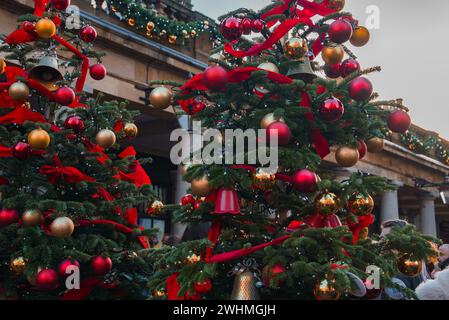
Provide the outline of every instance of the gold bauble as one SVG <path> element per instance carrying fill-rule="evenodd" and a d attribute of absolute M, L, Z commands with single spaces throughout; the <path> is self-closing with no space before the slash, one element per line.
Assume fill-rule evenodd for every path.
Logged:
<path fill-rule="evenodd" d="M 165 298 L 167 295 L 166 291 L 163 289 L 157 289 L 159 290 L 154 290 L 152 294 L 152 297 L 155 298 Z"/>
<path fill-rule="evenodd" d="M 329 215 L 336 214 L 340 209 L 340 200 L 338 196 L 333 193 L 329 192 L 323 192 L 316 197 L 314 202 L 315 206 L 315 213 L 325 215 Z"/>
<path fill-rule="evenodd" d="M 39 224 L 43 221 L 43 217 L 41 212 L 37 209 L 30 209 L 32 210 L 27 210 L 23 213 L 22 218 L 23 223 L 25 227 L 31 227 L 41 225 Z"/>
<path fill-rule="evenodd" d="M 368 152 L 373 153 L 380 153 L 384 148 L 385 143 L 384 139 L 376 137 L 375 137 L 368 139 L 366 142 Z"/>
<path fill-rule="evenodd" d="M 150 33 L 154 30 L 155 26 L 155 24 L 151 21 L 149 21 L 146 26 L 147 31 Z"/>
<path fill-rule="evenodd" d="M 333 44 L 331 45 L 325 46 L 322 51 L 322 57 L 324 61 L 327 65 L 334 65 L 339 63 L 342 62 L 343 58 L 344 58 L 345 52 L 342 46 L 340 45 Z"/>
<path fill-rule="evenodd" d="M 0 58 L 0 74 L 3 74 L 5 71 L 6 67 L 6 63 L 4 59 L 2 58 Z"/>
<path fill-rule="evenodd" d="M 308 51 L 308 44 L 306 39 L 300 38 L 294 37 L 296 38 L 291 38 L 287 40 L 284 46 L 284 52 L 287 57 L 291 59 L 296 59 L 294 60 L 302 59 Z"/>
<path fill-rule="evenodd" d="M 53 236 L 60 238 L 66 238 L 71 236 L 74 231 L 75 227 L 74 223 L 73 222 L 70 218 L 66 217 L 57 217 L 50 225 L 50 234 Z"/>
<path fill-rule="evenodd" d="M 183 29 L 181 32 L 185 39 L 186 37 L 186 39 L 189 38 L 189 35 L 187 30 Z"/>
<path fill-rule="evenodd" d="M 267 113 L 262 119 L 260 123 L 260 127 L 263 129 L 265 129 L 271 124 L 274 122 L 284 122 L 285 124 L 285 120 L 281 117 L 275 117 L 273 113 Z"/>
<path fill-rule="evenodd" d="M 175 35 L 169 35 L 168 40 L 170 44 L 175 44 L 177 39 L 177 36 Z"/>
<path fill-rule="evenodd" d="M 338 12 L 342 10 L 344 8 L 345 4 L 345 0 L 329 0 L 328 3 L 328 8 L 330 8 L 330 9 Z"/>
<path fill-rule="evenodd" d="M 131 26 L 135 26 L 136 24 L 136 23 L 135 19 L 131 18 L 129 19 L 128 20 L 128 25 Z"/>
<path fill-rule="evenodd" d="M 350 39 L 350 43 L 355 46 L 357 47 L 361 47 L 365 45 L 369 42 L 370 37 L 370 33 L 368 29 L 367 28 L 362 26 L 357 26 L 353 31 L 352 37 Z"/>
<path fill-rule="evenodd" d="M 334 280 L 324 279 L 323 281 L 319 281 L 315 286 L 314 295 L 315 296 L 317 300 L 326 301 L 330 301 L 337 300 L 340 298 L 341 294 L 334 286 Z"/>
<path fill-rule="evenodd" d="M 157 200 L 151 204 L 151 205 L 148 211 L 151 216 L 158 216 L 163 214 L 164 212 L 164 205 L 161 201 Z"/>
<path fill-rule="evenodd" d="M 255 171 L 252 177 L 252 185 L 254 189 L 265 191 L 270 190 L 274 188 L 276 182 L 276 178 L 275 174 L 267 172 L 264 169 L 260 168 L 259 169 Z"/>
<path fill-rule="evenodd" d="M 8 92 L 9 97 L 13 100 L 19 101 L 23 101 L 28 99 L 30 92 L 29 87 L 24 83 L 19 81 L 14 83 L 9 87 Z"/>
<path fill-rule="evenodd" d="M 159 34 L 160 36 L 164 36 L 168 33 L 167 32 L 166 30 L 162 30 Z"/>
<path fill-rule="evenodd" d="M 96 140 L 97 144 L 104 148 L 108 148 L 114 145 L 116 141 L 116 136 L 114 132 L 108 129 L 104 129 L 100 131 L 99 131 L 96 136 Z"/>
<path fill-rule="evenodd" d="M 274 63 L 268 62 L 263 62 L 265 63 L 261 63 L 257 68 L 272 72 L 279 73 L 279 69 Z"/>
<path fill-rule="evenodd" d="M 50 135 L 44 130 L 40 128 L 32 130 L 27 137 L 27 141 L 31 146 L 34 149 L 38 149 L 42 150 L 47 148 L 49 145 L 51 141 Z"/>
<path fill-rule="evenodd" d="M 196 37 L 197 33 L 196 30 L 192 30 L 190 34 L 191 36 L 192 37 Z"/>
<path fill-rule="evenodd" d="M 26 267 L 27 263 L 25 259 L 22 257 L 18 257 L 10 261 L 10 270 L 17 274 L 17 275 L 21 275 L 24 271 Z"/>
<path fill-rule="evenodd" d="M 201 256 L 198 255 L 193 253 L 194 254 L 189 255 L 186 259 L 186 263 L 189 264 L 193 264 L 197 263 L 201 261 Z"/>
<path fill-rule="evenodd" d="M 123 130 L 127 137 L 129 137 L 133 138 L 137 136 L 138 132 L 138 127 L 133 123 L 126 123 Z"/>
<path fill-rule="evenodd" d="M 349 211 L 353 214 L 357 216 L 363 216 L 371 214 L 374 208 L 374 201 L 372 197 L 368 194 L 360 193 L 355 193 L 350 196 L 350 197 L 347 202 L 346 206 Z"/>
<path fill-rule="evenodd" d="M 173 96 L 172 90 L 168 88 L 164 87 L 161 86 L 156 88 L 151 91 L 150 98 L 150 102 L 152 106 L 156 109 L 161 110 L 168 108 L 171 105 Z"/>
<path fill-rule="evenodd" d="M 369 229 L 366 227 L 362 229 L 359 233 L 359 235 L 358 240 L 366 240 L 368 238 L 369 234 Z"/>
<path fill-rule="evenodd" d="M 338 148 L 335 154 L 335 157 L 338 164 L 343 167 L 351 167 L 355 165 L 356 165 L 359 160 L 360 155 L 358 149 L 353 148 L 345 146 Z"/>
<path fill-rule="evenodd" d="M 193 194 L 200 197 L 205 197 L 209 195 L 212 191 L 212 187 L 211 187 L 208 179 L 205 175 L 204 177 L 197 179 L 192 180 L 191 183 L 191 189 Z"/>
<path fill-rule="evenodd" d="M 411 259 L 409 254 L 404 254 L 399 258 L 397 266 L 399 271 L 405 275 L 409 277 L 415 277 L 419 275 L 421 273 L 423 264 L 422 260 L 413 260 Z"/>
<path fill-rule="evenodd" d="M 47 18 L 42 18 L 36 23 L 35 28 L 37 35 L 41 38 L 45 39 L 49 39 L 55 35 L 56 33 L 56 26 L 53 21 Z"/>

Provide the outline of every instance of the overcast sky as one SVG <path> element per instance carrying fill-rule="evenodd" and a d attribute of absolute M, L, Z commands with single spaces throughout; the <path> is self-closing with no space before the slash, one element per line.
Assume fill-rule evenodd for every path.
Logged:
<path fill-rule="evenodd" d="M 403 98 L 406 105 L 411 109 L 411 113 L 414 123 L 430 130 L 438 132 L 445 138 L 449 138 L 449 43 L 449 0 L 435 0 L 427 1 L 425 8 L 421 1 L 413 0 L 346 0 L 346 10 L 351 12 L 363 25 L 368 17 L 366 13 L 367 7 L 371 5 L 378 6 L 380 14 L 380 28 L 376 30 L 371 30 L 372 40 L 367 46 L 354 51 L 363 67 L 379 65 L 383 68 L 381 73 L 369 76 L 375 86 L 375 90 L 381 94 L 381 98 L 386 99 Z M 196 10 L 215 18 L 225 13 L 240 7 L 258 9 L 270 3 L 270 0 L 192 0 Z"/>

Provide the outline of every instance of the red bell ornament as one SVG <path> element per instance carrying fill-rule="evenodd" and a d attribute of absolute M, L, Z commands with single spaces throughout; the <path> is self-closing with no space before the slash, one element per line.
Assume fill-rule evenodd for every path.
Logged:
<path fill-rule="evenodd" d="M 71 116 L 66 119 L 64 123 L 64 127 L 67 129 L 71 129 L 76 132 L 81 132 L 84 128 L 84 123 L 82 119 L 78 116 Z"/>
<path fill-rule="evenodd" d="M 97 256 L 91 260 L 91 266 L 94 273 L 99 276 L 103 276 L 112 270 L 112 261 L 109 257 Z"/>
<path fill-rule="evenodd" d="M 69 276 L 72 272 L 68 272 L 70 271 L 66 269 L 69 267 L 70 267 L 74 266 L 79 268 L 80 266 L 79 262 L 77 260 L 73 259 L 66 259 L 61 262 L 58 267 L 58 272 L 60 276 L 65 277 Z"/>
<path fill-rule="evenodd" d="M 91 77 L 95 80 L 102 80 L 106 77 L 107 73 L 107 69 L 106 68 L 103 64 L 99 63 L 98 63 L 91 66 L 89 72 Z"/>
<path fill-rule="evenodd" d="M 19 219 L 19 215 L 17 211 L 13 209 L 2 209 L 0 212 L 0 227 L 4 227 L 8 225 L 12 224 L 18 221 Z"/>
<path fill-rule="evenodd" d="M 211 66 L 207 68 L 207 69 L 203 74 L 203 82 L 206 87 L 211 90 L 215 90 L 216 91 L 224 89 L 228 81 L 228 75 L 227 71 L 223 68 L 219 66 Z"/>
<path fill-rule="evenodd" d="M 224 214 L 237 215 L 241 214 L 240 209 L 239 201 L 236 190 L 222 188 L 218 190 L 216 199 L 215 208 L 213 214 Z"/>
<path fill-rule="evenodd" d="M 363 77 L 358 77 L 350 82 L 349 87 L 349 96 L 354 100 L 359 102 L 364 101 L 370 98 L 373 92 L 373 88 L 372 84 L 367 78 Z"/>
<path fill-rule="evenodd" d="M 350 23 L 345 20 L 337 20 L 330 25 L 328 32 L 330 40 L 335 43 L 340 44 L 347 42 L 351 38 L 353 31 L 353 29 Z"/>
<path fill-rule="evenodd" d="M 324 222 L 324 227 L 327 228 L 332 228 L 341 227 L 342 225 L 342 224 L 339 218 L 336 214 L 332 214 L 334 215 L 328 215 Z"/>
<path fill-rule="evenodd" d="M 31 154 L 31 147 L 28 143 L 20 142 L 13 147 L 12 152 L 14 157 L 20 160 L 24 160 L 28 159 Z"/>
<path fill-rule="evenodd" d="M 335 122 L 339 120 L 340 120 L 344 113 L 344 106 L 342 102 L 338 99 L 333 97 L 328 99 L 327 99 L 320 105 L 319 110 L 319 114 L 322 119 L 328 122 Z"/>
<path fill-rule="evenodd" d="M 263 30 L 265 26 L 265 22 L 261 19 L 256 19 L 252 21 L 252 31 L 255 33 L 259 33 Z"/>
<path fill-rule="evenodd" d="M 241 23 L 241 19 L 234 17 L 229 17 L 222 22 L 221 27 L 221 33 L 226 40 L 231 41 L 239 39 L 242 36 L 243 32 Z"/>
<path fill-rule="evenodd" d="M 60 104 L 64 106 L 70 106 L 75 100 L 76 96 L 74 90 L 69 87 L 65 86 L 58 89 L 55 94 L 55 100 Z"/>
<path fill-rule="evenodd" d="M 411 124 L 411 119 L 409 115 L 405 111 L 401 110 L 397 110 L 392 112 L 389 116 L 387 121 L 389 129 L 394 132 L 399 133 L 404 133 L 410 128 Z"/>
<path fill-rule="evenodd" d="M 273 136 L 273 140 L 277 136 L 278 141 L 278 145 L 287 145 L 290 141 L 292 137 L 292 134 L 288 125 L 282 122 L 273 122 L 273 123 L 269 125 L 266 129 L 267 135 L 266 139 L 269 144 Z"/>
<path fill-rule="evenodd" d="M 252 30 L 252 20 L 249 18 L 243 18 L 241 21 L 241 26 L 243 34 L 247 35 L 251 34 Z"/>
<path fill-rule="evenodd" d="M 87 43 L 90 43 L 96 40 L 97 36 L 97 32 L 95 28 L 91 26 L 87 26 L 83 28 L 82 28 L 80 32 L 80 36 L 83 41 Z"/>
<path fill-rule="evenodd" d="M 359 71 L 361 67 L 358 61 L 354 59 L 350 58 L 351 59 L 347 59 L 342 62 L 340 71 L 342 77 L 346 78 L 346 77 L 354 72 Z"/>
<path fill-rule="evenodd" d="M 358 143 L 359 159 L 360 160 L 364 158 L 367 152 L 367 147 L 366 143 L 362 140 L 359 140 Z"/>
<path fill-rule="evenodd" d="M 295 173 L 292 178 L 292 182 L 291 182 L 294 189 L 301 192 L 313 192 L 315 189 L 317 185 L 318 181 L 318 176 L 313 172 L 307 169 L 303 169 Z"/>
<path fill-rule="evenodd" d="M 328 78 L 335 79 L 339 78 L 341 75 L 341 70 L 340 72 L 341 64 L 339 63 L 337 64 L 332 65 L 328 65 L 326 64 L 323 68 L 323 70 L 325 74 Z"/>
<path fill-rule="evenodd" d="M 48 291 L 55 290 L 59 285 L 59 278 L 58 274 L 55 270 L 51 269 L 44 269 L 39 272 L 36 277 L 36 286 L 41 290 Z"/>
<path fill-rule="evenodd" d="M 70 5 L 71 0 L 52 0 L 51 3 L 52 7 L 56 9 L 56 10 L 65 11 Z"/>

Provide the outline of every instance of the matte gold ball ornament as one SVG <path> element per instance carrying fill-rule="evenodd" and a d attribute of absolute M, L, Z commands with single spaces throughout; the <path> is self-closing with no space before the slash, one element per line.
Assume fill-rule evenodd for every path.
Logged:
<path fill-rule="evenodd" d="M 27 137 L 27 141 L 33 149 L 43 150 L 47 148 L 49 145 L 51 141 L 50 135 L 44 130 L 42 128 L 38 128 L 33 130 L 29 133 Z"/>
<path fill-rule="evenodd" d="M 113 146 L 115 144 L 116 140 L 116 136 L 114 132 L 108 129 L 104 129 L 100 131 L 99 131 L 96 136 L 96 141 L 98 145 L 104 148 L 109 148 Z"/>
<path fill-rule="evenodd" d="M 327 65 L 334 65 L 339 63 L 342 62 L 343 58 L 344 58 L 345 52 L 342 46 L 340 45 L 334 44 L 330 44 L 326 46 L 325 46 L 322 51 L 322 57 L 324 61 Z"/>
<path fill-rule="evenodd" d="M 303 58 L 308 51 L 308 44 L 306 39 L 294 37 L 287 40 L 284 46 L 284 52 L 285 56 L 291 59 L 298 60 Z"/>
<path fill-rule="evenodd" d="M 335 154 L 335 157 L 338 164 L 343 167 L 351 167 L 355 165 L 356 165 L 359 160 L 360 155 L 358 149 L 350 147 L 344 146 L 339 148 L 338 148 Z"/>
<path fill-rule="evenodd" d="M 167 108 L 172 104 L 173 92 L 168 88 L 162 86 L 156 88 L 151 91 L 150 96 L 150 102 L 151 104 L 155 109 L 162 110 Z"/>
<path fill-rule="evenodd" d="M 368 194 L 360 193 L 355 193 L 351 195 L 346 204 L 347 209 L 353 214 L 357 216 L 363 216 L 371 214 L 374 208 L 374 201 L 372 197 Z"/>
<path fill-rule="evenodd" d="M 362 229 L 359 233 L 359 235 L 358 240 L 366 240 L 368 238 L 369 234 L 369 229 L 366 227 Z"/>
<path fill-rule="evenodd" d="M 49 39 L 55 35 L 56 33 L 56 26 L 53 21 L 47 18 L 42 18 L 36 23 L 35 28 L 36 34 L 41 38 L 45 39 Z"/>
<path fill-rule="evenodd" d="M 262 119 L 260 123 L 260 127 L 263 129 L 265 129 L 270 125 L 275 122 L 281 122 L 285 123 L 285 120 L 281 117 L 276 117 L 275 118 L 274 113 L 267 113 Z"/>
<path fill-rule="evenodd" d="M 146 24 L 146 27 L 147 31 L 151 33 L 155 28 L 155 26 L 154 22 L 150 21 Z"/>
<path fill-rule="evenodd" d="M 75 226 L 73 222 L 70 218 L 66 217 L 57 217 L 50 225 L 50 234 L 53 236 L 60 238 L 67 238 L 71 236 L 74 231 L 75 227 Z"/>
<path fill-rule="evenodd" d="M 26 260 L 22 257 L 18 257 L 13 259 L 12 259 L 9 266 L 11 271 L 13 271 L 15 274 L 20 275 L 25 271 L 27 264 Z"/>
<path fill-rule="evenodd" d="M 128 20 L 128 25 L 133 27 L 134 25 L 135 27 L 136 23 L 135 19 L 131 18 L 129 19 Z"/>
<path fill-rule="evenodd" d="M 212 188 L 207 177 L 203 176 L 202 178 L 195 179 L 191 181 L 191 189 L 193 194 L 200 197 L 205 197 L 209 195 L 212 191 Z"/>
<path fill-rule="evenodd" d="M 405 275 L 410 277 L 414 277 L 418 276 L 421 272 L 422 270 L 423 264 L 422 260 L 419 260 L 411 259 L 411 256 L 408 254 L 404 254 L 399 258 L 397 266 L 399 271 Z"/>
<path fill-rule="evenodd" d="M 151 204 L 151 205 L 148 211 L 151 216 L 159 216 L 163 214 L 164 212 L 164 205 L 161 201 L 157 200 Z"/>
<path fill-rule="evenodd" d="M 21 101 L 27 100 L 30 94 L 30 92 L 29 88 L 25 83 L 18 81 L 10 85 L 8 90 L 8 94 L 9 96 L 12 100 Z"/>
<path fill-rule="evenodd" d="M 123 129 L 126 136 L 132 138 L 136 137 L 138 134 L 138 127 L 133 123 L 127 123 L 124 125 L 124 129 Z"/>
<path fill-rule="evenodd" d="M 43 220 L 43 217 L 41 211 L 37 209 L 31 209 L 25 211 L 22 216 L 22 220 L 25 227 L 32 227 L 40 225 Z"/>
<path fill-rule="evenodd" d="M 369 42 L 370 38 L 370 34 L 369 30 L 365 27 L 361 26 L 357 26 L 353 31 L 352 37 L 350 39 L 350 43 L 356 47 L 361 47 L 365 45 Z"/>
<path fill-rule="evenodd" d="M 385 143 L 384 139 L 376 137 L 369 138 L 366 142 L 368 152 L 373 153 L 379 153 L 382 151 L 383 151 Z"/>
<path fill-rule="evenodd" d="M 175 35 L 169 35 L 168 40 L 170 44 L 175 44 L 177 40 L 177 36 Z"/>
<path fill-rule="evenodd" d="M 274 63 L 270 62 L 263 62 L 256 68 L 272 72 L 279 73 L 279 69 Z"/>
<path fill-rule="evenodd" d="M 341 294 L 334 286 L 335 280 L 331 279 L 325 279 L 317 282 L 313 293 L 317 300 L 326 301 L 332 301 L 337 300 L 340 298 Z"/>
<path fill-rule="evenodd" d="M 340 201 L 339 197 L 335 194 L 330 192 L 323 192 L 318 195 L 315 199 L 314 203 L 315 207 L 315 214 L 329 215 L 337 214 L 341 207 L 340 205 Z"/>

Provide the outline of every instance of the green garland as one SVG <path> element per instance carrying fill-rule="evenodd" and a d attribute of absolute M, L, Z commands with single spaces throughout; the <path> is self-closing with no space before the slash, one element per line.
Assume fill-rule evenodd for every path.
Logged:
<path fill-rule="evenodd" d="M 419 154 L 423 154 L 429 156 L 434 156 L 440 161 L 449 166 L 449 150 L 448 146 L 444 144 L 441 140 L 435 137 L 421 138 L 416 134 L 412 132 L 408 132 L 400 136 L 402 146 L 406 147 L 410 150 L 414 152 Z"/>
<path fill-rule="evenodd" d="M 167 39 L 170 44 L 181 43 L 185 40 L 195 38 L 207 32 L 210 34 L 210 38 L 213 44 L 222 42 L 222 38 L 215 24 L 210 22 L 209 20 L 188 22 L 183 22 L 170 19 L 156 14 L 143 6 L 141 0 L 105 0 L 107 8 L 102 7 L 106 12 L 123 21 L 148 37 L 156 40 Z"/>

